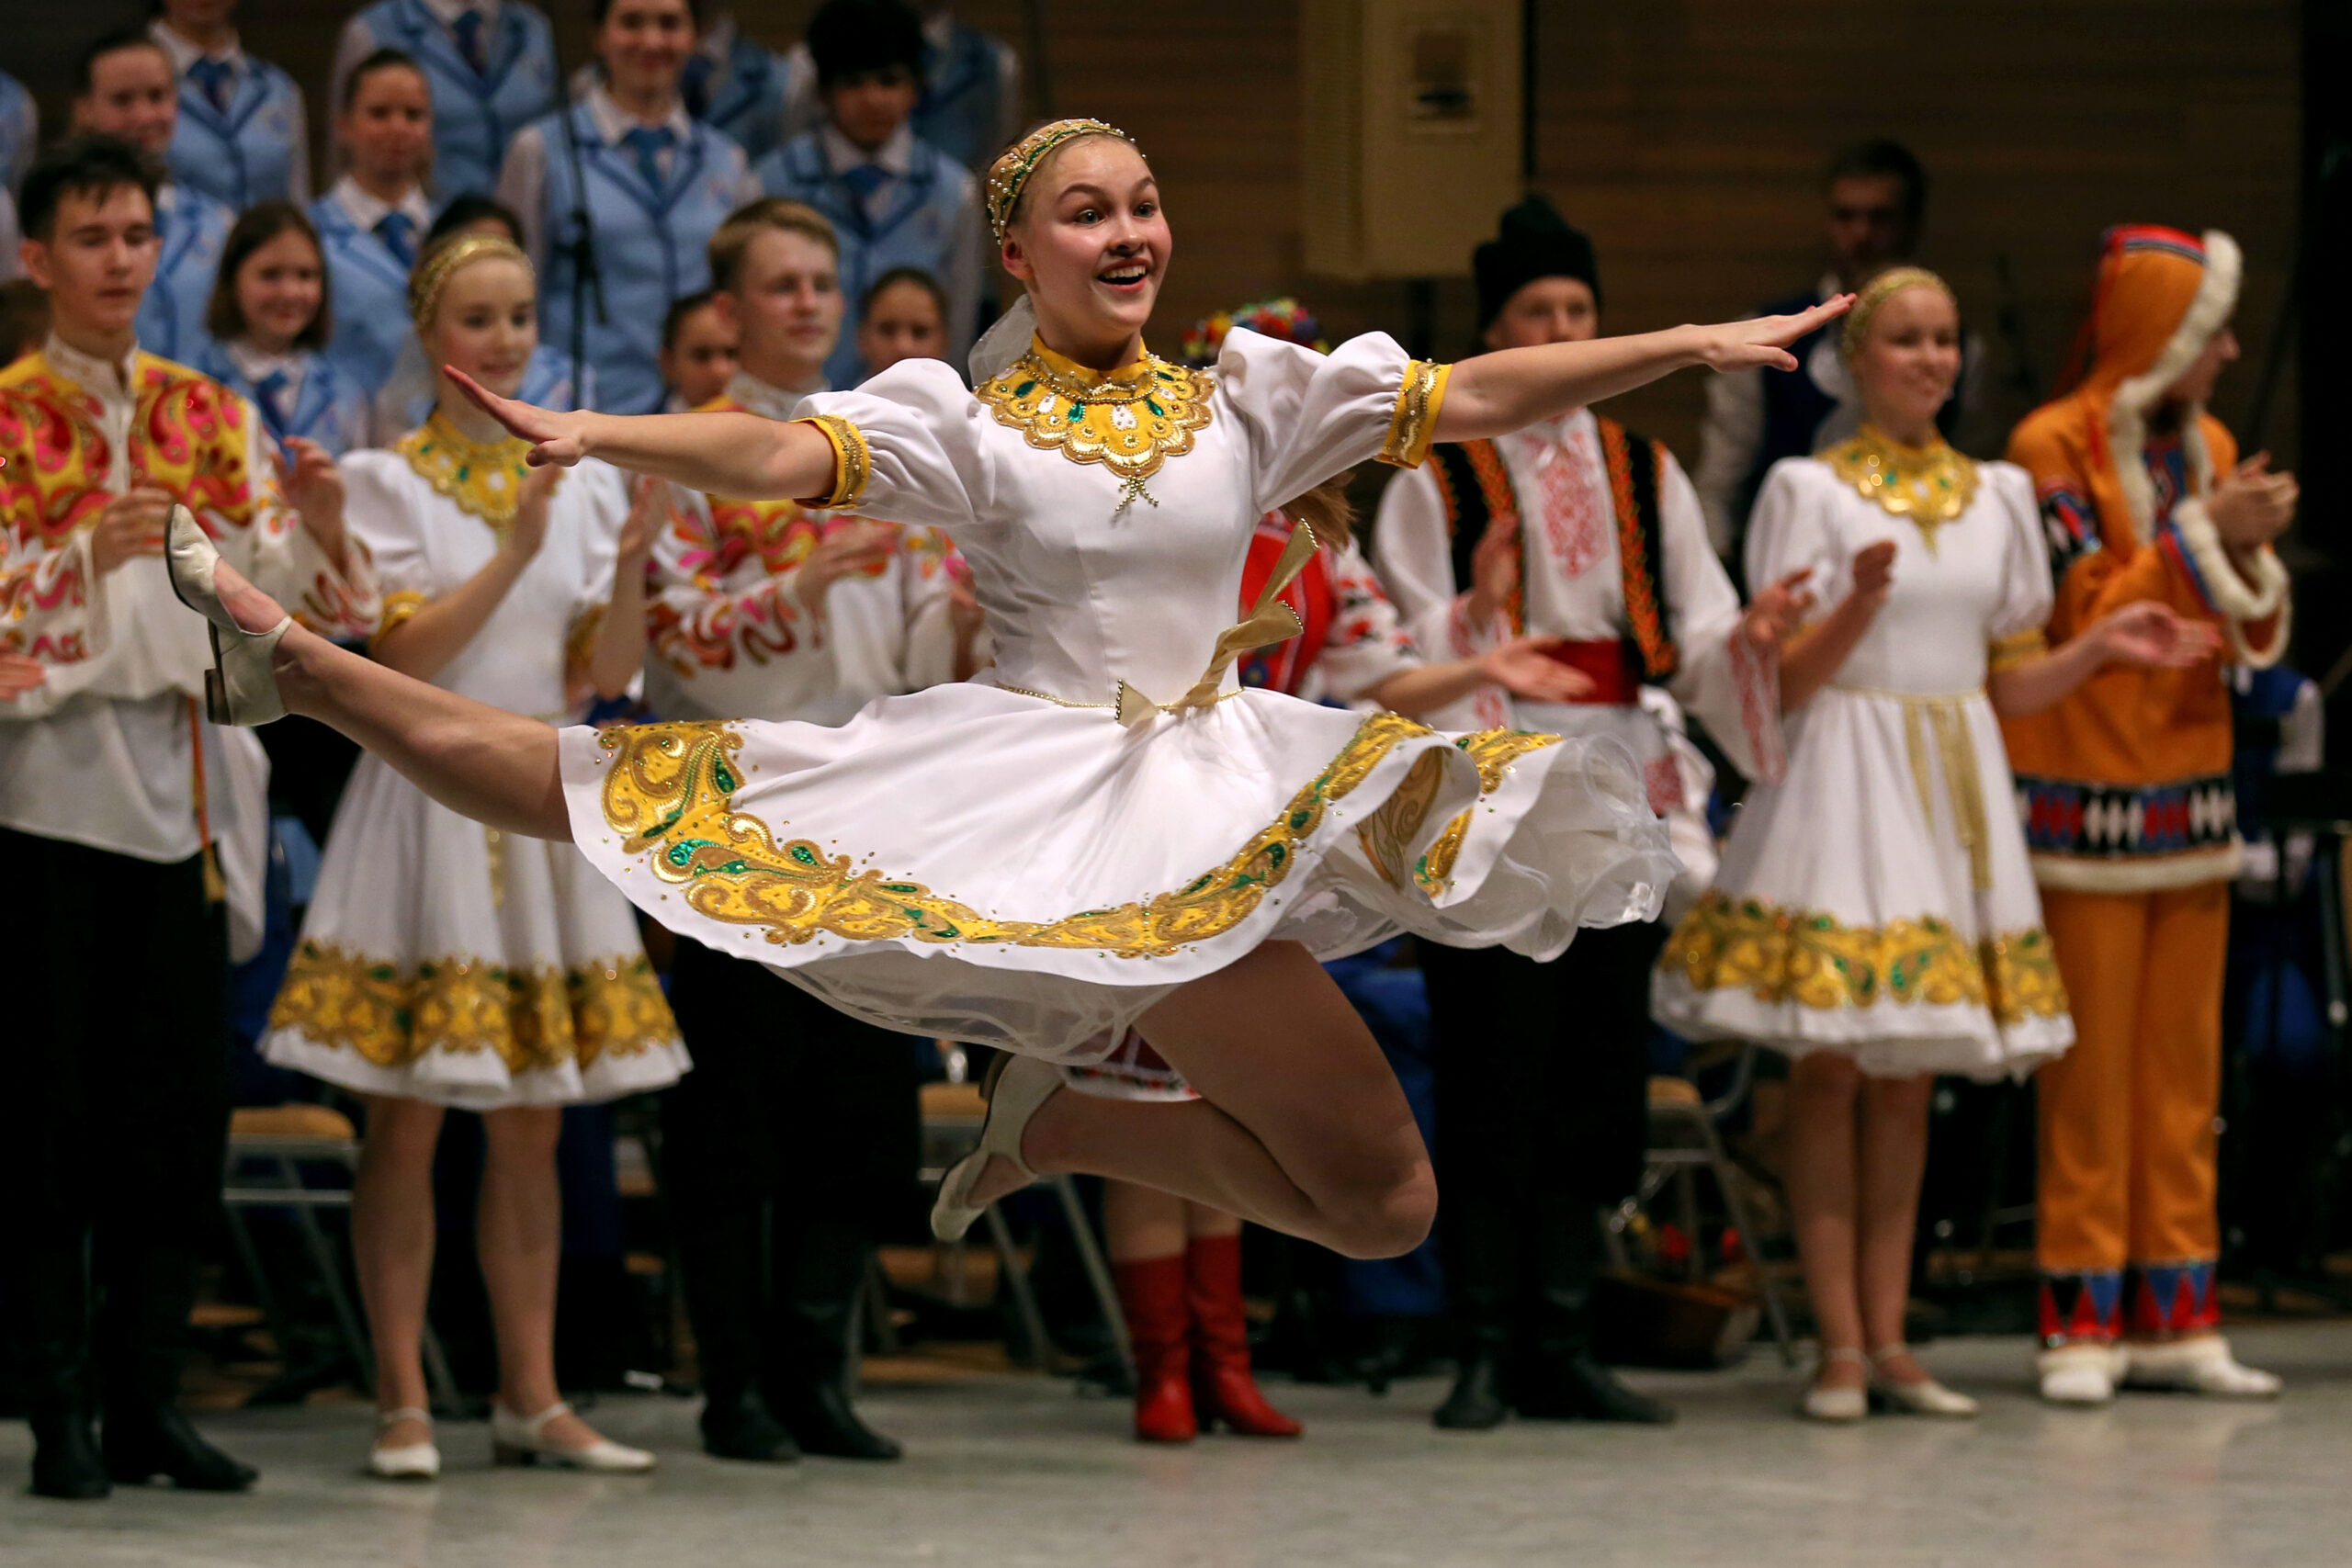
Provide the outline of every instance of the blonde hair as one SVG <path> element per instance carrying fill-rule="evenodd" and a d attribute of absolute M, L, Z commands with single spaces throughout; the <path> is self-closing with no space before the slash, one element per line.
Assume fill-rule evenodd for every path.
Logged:
<path fill-rule="evenodd" d="M 1945 280 L 1932 271 L 1914 265 L 1901 265 L 1881 272 L 1863 287 L 1844 322 L 1840 341 L 1840 354 L 1849 364 L 1865 344 L 1871 321 L 1885 303 L 1905 289 L 1919 287 L 1930 288 L 1942 295 L 1958 313 L 1958 299 Z"/>
<path fill-rule="evenodd" d="M 527 254 L 510 239 L 498 235 L 461 232 L 449 236 L 427 250 L 412 273 L 408 299 L 413 323 L 421 335 L 430 326 L 450 277 L 465 266 L 485 259 L 504 259 L 519 265 L 536 287 L 536 276 Z"/>
<path fill-rule="evenodd" d="M 984 186 L 986 207 L 994 237 L 1001 243 L 1008 228 L 1019 214 L 1028 181 L 1056 151 L 1069 142 L 1090 137 L 1103 136 L 1116 139 L 1133 147 L 1136 144 L 1126 133 L 1097 118 L 1057 119 L 1035 128 L 1004 151 L 991 164 Z"/>
<path fill-rule="evenodd" d="M 707 243 L 707 254 L 713 290 L 730 294 L 739 291 L 745 257 L 752 243 L 761 232 L 772 231 L 800 235 L 824 246 L 838 264 L 841 243 L 831 222 L 814 208 L 786 197 L 769 197 L 754 200 L 729 215 L 714 231 Z"/>

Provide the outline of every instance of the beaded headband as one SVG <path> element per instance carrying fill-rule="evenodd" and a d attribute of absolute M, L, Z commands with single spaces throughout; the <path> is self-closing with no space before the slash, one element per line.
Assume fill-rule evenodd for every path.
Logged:
<path fill-rule="evenodd" d="M 469 234 L 430 251 L 411 276 L 408 297 L 413 323 L 422 332 L 432 319 L 449 279 L 465 265 L 482 259 L 507 259 L 521 265 L 528 276 L 534 273 L 528 257 L 514 243 L 500 235 Z"/>
<path fill-rule="evenodd" d="M 1951 288 L 1939 275 L 1921 267 L 1905 265 L 1891 268 L 1877 275 L 1864 286 L 1844 321 L 1840 342 L 1840 355 L 1849 362 L 1864 344 L 1871 321 L 1880 308 L 1902 290 L 1916 287 L 1932 288 L 1957 308 L 1957 299 Z"/>
<path fill-rule="evenodd" d="M 994 162 L 989 173 L 986 188 L 987 209 L 994 237 L 1001 243 L 1023 187 L 1046 156 L 1063 143 L 1086 136 L 1107 135 L 1136 145 L 1125 132 L 1096 118 L 1067 118 L 1048 123 L 1025 136 Z"/>

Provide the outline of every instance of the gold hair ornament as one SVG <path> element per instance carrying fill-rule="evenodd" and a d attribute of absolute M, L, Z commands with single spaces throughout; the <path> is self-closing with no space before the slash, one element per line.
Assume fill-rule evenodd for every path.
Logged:
<path fill-rule="evenodd" d="M 1840 354 L 1849 364 L 1865 342 L 1870 323 L 1881 307 L 1901 291 L 1915 287 L 1933 288 L 1958 310 L 1956 295 L 1941 276 L 1925 268 L 1907 265 L 1891 268 L 1877 275 L 1862 288 L 1844 321 L 1840 342 Z"/>
<path fill-rule="evenodd" d="M 1116 128 L 1095 118 L 1065 118 L 1044 125 L 1017 142 L 991 164 L 986 183 L 987 209 L 993 235 L 1001 243 L 1023 187 L 1046 155 L 1064 143 L 1085 136 L 1106 135 L 1136 146 L 1131 137 Z"/>
<path fill-rule="evenodd" d="M 430 322 L 449 279 L 464 266 L 483 259 L 508 259 L 521 265 L 527 275 L 535 276 L 527 254 L 511 240 L 495 235 L 471 233 L 429 253 L 410 278 L 409 304 L 413 322 L 421 333 Z"/>

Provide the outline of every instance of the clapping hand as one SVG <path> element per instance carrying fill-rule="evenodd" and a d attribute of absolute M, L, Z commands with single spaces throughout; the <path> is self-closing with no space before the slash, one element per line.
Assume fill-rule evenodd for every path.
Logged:
<path fill-rule="evenodd" d="M 1520 525 L 1516 516 L 1500 514 L 1492 517 L 1473 553 L 1473 584 L 1466 608 L 1470 620 L 1482 628 L 1500 615 L 1516 593 L 1520 584 Z"/>
<path fill-rule="evenodd" d="M 2207 511 L 2225 546 L 2236 550 L 2251 550 L 2271 542 L 2284 533 L 2292 521 L 2299 496 L 2299 485 L 2291 474 L 2269 472 L 2269 455 L 2266 451 L 2240 463 L 2232 472 L 2216 482 L 2207 499 Z"/>
<path fill-rule="evenodd" d="M 1799 628 L 1815 603 L 1814 595 L 1804 586 L 1812 573 L 1808 568 L 1786 575 L 1758 593 L 1741 620 L 1740 634 L 1753 649 L 1759 653 L 1780 649 Z"/>
<path fill-rule="evenodd" d="M 2097 638 L 2106 661 L 2151 668 L 2186 668 L 2215 657 L 2222 647 L 2219 633 L 2211 624 L 2180 615 L 2167 605 L 2151 600 L 2131 604 L 2101 619 L 2089 634 Z"/>
<path fill-rule="evenodd" d="M 866 519 L 853 519 L 830 528 L 796 570 L 795 593 L 812 615 L 822 615 L 826 596 L 831 585 L 841 578 L 861 572 L 879 573 L 899 546 L 899 527 L 894 524 Z"/>
<path fill-rule="evenodd" d="M 549 521 L 551 499 L 565 476 L 560 468 L 545 467 L 526 475 L 519 491 L 516 510 L 507 528 L 503 547 L 524 562 L 535 558 L 544 543 Z"/>
<path fill-rule="evenodd" d="M 585 416 L 580 412 L 558 412 L 492 393 L 463 372 L 444 365 L 443 372 L 468 398 L 516 437 L 533 444 L 526 460 L 532 466 L 571 467 L 586 456 Z"/>
<path fill-rule="evenodd" d="M 1479 657 L 1480 673 L 1488 681 L 1501 685 L 1518 698 L 1542 703 L 1568 704 L 1589 700 L 1599 688 L 1590 676 L 1550 656 L 1548 649 L 1560 646 L 1560 639 L 1522 636 Z"/>
<path fill-rule="evenodd" d="M 92 526 L 90 547 L 94 569 L 101 577 L 110 573 L 130 558 L 164 554 L 164 533 L 174 498 L 164 490 L 142 484 L 108 502 Z"/>
<path fill-rule="evenodd" d="M 1851 570 L 1853 596 L 1875 606 L 1883 604 L 1891 588 L 1897 547 L 1894 540 L 1882 540 L 1860 550 L 1853 558 Z"/>
<path fill-rule="evenodd" d="M 664 481 L 639 475 L 632 483 L 632 507 L 625 521 L 617 543 L 617 560 L 625 568 L 642 566 L 667 516 Z"/>
<path fill-rule="evenodd" d="M 281 488 L 312 536 L 330 552 L 339 554 L 345 539 L 343 513 L 346 489 L 334 457 L 317 443 L 304 437 L 289 437 L 277 456 L 277 464 Z"/>
<path fill-rule="evenodd" d="M 12 701 L 16 696 L 39 687 L 45 680 L 45 667 L 41 662 L 28 656 L 11 651 L 0 650 L 0 702 Z"/>

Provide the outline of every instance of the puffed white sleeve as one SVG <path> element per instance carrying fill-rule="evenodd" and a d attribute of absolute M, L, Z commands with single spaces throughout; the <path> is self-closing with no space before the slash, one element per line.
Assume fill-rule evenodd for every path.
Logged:
<path fill-rule="evenodd" d="M 1450 366 L 1411 358 L 1391 336 L 1374 332 L 1351 340 L 1329 355 L 1236 328 L 1226 337 L 1216 370 L 1218 386 L 1246 432 L 1251 453 L 1255 510 L 1260 513 L 1277 509 L 1325 480 L 1374 457 L 1399 468 L 1417 468 L 1427 457 Z"/>
<path fill-rule="evenodd" d="M 1743 773 L 1753 779 L 1775 783 L 1785 773 L 1786 757 L 1781 724 L 1777 659 L 1759 652 L 1745 637 L 1740 598 L 1713 548 L 1699 495 L 1679 464 L 1668 457 L 1661 461 L 1658 502 L 1664 560 L 1664 592 L 1671 637 L 1679 658 L 1668 687 L 1679 705 L 1700 720 Z"/>
<path fill-rule="evenodd" d="M 834 448 L 836 480 L 829 494 L 802 500 L 843 513 L 956 533 L 998 522 L 1001 516 L 994 459 L 980 436 L 985 412 L 951 366 L 935 359 L 910 359 L 891 367 L 854 390 L 819 394 L 805 400 L 803 420 L 818 428 Z"/>
<path fill-rule="evenodd" d="M 371 629 L 371 641 L 405 622 L 433 599 L 437 587 L 428 536 L 429 520 L 420 513 L 405 463 L 395 454 L 371 449 L 349 455 L 339 463 L 345 487 L 345 517 L 348 536 L 367 547 L 382 603 L 379 617 Z"/>
<path fill-rule="evenodd" d="M 1826 502 L 1831 499 L 1822 483 L 1826 470 L 1813 458 L 1789 458 L 1775 464 L 1767 475 L 1750 515 L 1747 545 L 1747 575 L 1751 596 L 1775 582 L 1802 570 L 1807 574 L 1800 588 L 1812 594 L 1817 615 L 1843 601 L 1851 591 L 1851 553 L 1834 526 Z"/>
<path fill-rule="evenodd" d="M 1981 464 L 1979 479 L 1999 501 L 2006 536 L 2001 593 L 1986 626 L 1989 671 L 1997 672 L 2031 660 L 2047 650 L 2045 630 L 2054 606 L 2055 592 L 2050 566 L 2048 536 L 2041 518 L 2032 479 L 2022 468 L 2005 462 Z"/>
<path fill-rule="evenodd" d="M 209 515 L 225 525 L 212 529 L 224 555 L 255 585 L 288 607 L 306 626 L 332 638 L 366 636 L 379 620 L 378 579 L 366 538 L 347 529 L 340 562 L 332 558 L 289 502 L 278 479 L 280 453 L 254 404 L 236 399 L 235 411 L 245 430 L 245 491 L 241 502 L 211 510 Z"/>

